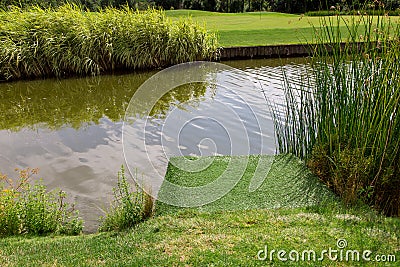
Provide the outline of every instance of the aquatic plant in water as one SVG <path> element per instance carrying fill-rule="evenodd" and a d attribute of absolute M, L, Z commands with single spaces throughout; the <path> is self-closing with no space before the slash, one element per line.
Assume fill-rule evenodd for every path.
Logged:
<path fill-rule="evenodd" d="M 399 24 L 384 16 L 361 15 L 350 17 L 321 17 L 321 28 L 315 27 L 315 42 L 329 44 L 316 46 L 313 52 L 311 67 L 301 79 L 300 86 L 286 79 L 284 86 L 286 105 L 282 110 L 275 109 L 275 123 L 280 152 L 291 152 L 307 160 L 309 168 L 348 203 L 365 202 L 388 215 L 400 216 L 400 119 L 399 115 L 400 99 L 400 43 Z M 340 29 L 340 25 L 345 25 L 350 34 L 343 38 Z"/>

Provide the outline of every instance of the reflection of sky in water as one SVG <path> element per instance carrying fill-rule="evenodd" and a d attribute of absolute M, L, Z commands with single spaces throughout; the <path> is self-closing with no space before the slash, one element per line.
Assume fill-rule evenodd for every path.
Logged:
<path fill-rule="evenodd" d="M 204 155 L 209 154 L 206 152 L 211 150 L 211 153 L 222 155 L 227 155 L 231 153 L 230 144 L 229 139 L 230 139 L 229 135 L 221 124 L 216 121 L 209 118 L 197 118 L 184 125 L 184 126 L 180 132 L 179 139 L 177 142 L 180 147 L 179 148 L 182 155 Z M 218 144 L 217 146 L 214 144 Z"/>
<path fill-rule="evenodd" d="M 123 115 L 127 102 L 140 83 L 135 81 L 134 75 L 104 77 L 102 81 L 91 84 L 85 79 L 74 79 L 62 81 L 29 81 L 0 86 L 0 92 L 16 91 L 15 99 L 30 99 L 30 105 L 27 101 L 25 107 L 6 106 L 16 102 L 11 94 L 8 99 L 0 100 L 0 109 L 4 109 L 2 124 L 4 130 L 0 130 L 0 172 L 15 176 L 14 168 L 36 167 L 40 168 L 39 177 L 44 177 L 44 183 L 52 188 L 59 187 L 68 192 L 89 225 L 93 225 L 102 213 L 99 208 L 105 209 L 111 198 L 112 188 L 115 184 L 117 171 L 124 162 L 122 150 L 122 123 L 120 119 Z M 160 152 L 172 155 L 188 155 L 239 154 L 255 154 L 260 153 L 260 133 L 256 125 L 252 123 L 254 119 L 252 113 L 242 100 L 223 88 L 212 89 L 208 88 L 206 92 L 192 95 L 195 99 L 185 99 L 186 104 L 180 105 L 179 95 L 175 95 L 173 105 L 164 105 L 169 109 L 162 111 L 169 116 L 155 116 L 154 123 L 146 125 L 146 143 L 149 147 L 148 155 L 155 158 Z M 249 68 L 245 71 L 260 78 L 270 97 L 277 97 L 282 94 L 278 88 L 282 80 L 277 75 L 281 68 L 260 66 L 256 68 Z M 232 131 L 238 124 L 238 119 L 245 125 L 250 142 L 250 148 L 245 144 L 238 143 L 239 150 L 232 151 L 231 140 L 238 140 L 244 137 L 242 131 Z M 266 108 L 265 101 L 258 92 L 252 92 L 245 99 L 261 110 Z M 139 123 L 131 127 L 138 133 L 143 132 L 145 124 Z M 264 140 L 270 140 L 273 129 L 272 125 L 266 132 Z M 239 117 L 233 119 L 228 109 L 234 110 Z M 182 125 L 178 128 L 179 123 L 195 116 L 199 116 Z M 21 116 L 25 116 L 24 123 L 18 124 Z M 166 118 L 168 127 L 161 128 Z M 13 130 L 6 130 L 6 121 Z M 161 144 L 167 147 L 165 152 L 161 150 Z M 138 158 L 137 165 L 145 158 Z M 204 118 L 208 116 L 216 118 L 215 120 Z M 17 86 L 26 87 L 30 90 L 21 89 Z M 274 145 L 269 143 L 271 153 Z M 58 94 L 49 95 L 49 90 Z M 40 102 L 41 106 L 37 107 L 33 105 Z M 133 150 L 138 148 L 132 143 Z M 62 126 L 62 121 L 69 122 Z M 96 89 L 98 85 L 105 88 Z M 9 116 L 16 118 L 10 121 Z M 95 230 L 90 227 L 86 230 Z M 32 116 L 31 125 L 29 120 Z"/>
<path fill-rule="evenodd" d="M 267 138 L 273 136 L 273 128 L 264 127 L 266 138 L 260 136 L 260 126 L 254 113 L 268 115 L 264 111 L 253 102 L 250 108 L 249 103 L 231 93 L 223 88 L 218 88 L 216 95 L 212 98 L 203 101 L 195 108 L 177 109 L 173 109 L 168 115 L 162 130 L 163 145 L 167 147 L 167 152 L 170 156 L 191 155 L 200 155 L 204 156 L 217 154 L 222 155 L 230 155 L 257 154 L 261 153 L 261 142 L 264 141 L 264 147 L 268 146 L 271 154 L 274 152 L 274 141 Z M 249 140 L 249 144 L 243 142 L 232 144 L 232 140 L 239 140 L 237 139 Z M 264 106 L 264 99 L 258 97 L 258 102 Z M 259 92 L 247 92 L 251 94 L 262 96 Z M 271 125 L 271 121 L 263 122 L 263 125 Z M 210 140 L 201 145 L 202 140 L 209 138 Z M 146 135 L 146 144 L 148 144 L 148 140 Z M 232 145 L 236 147 L 232 151 Z M 255 108 L 259 110 L 250 110 Z M 155 139 L 154 133 L 152 138 Z M 159 128 L 156 132 L 160 132 Z"/>
<path fill-rule="evenodd" d="M 100 124 L 98 125 L 91 124 L 79 130 L 74 129 L 70 128 L 66 128 L 62 129 L 57 132 L 64 145 L 68 147 L 75 152 L 86 152 L 90 150 L 95 148 L 100 145 L 107 145 L 110 140 L 120 140 L 121 136 L 121 130 L 115 127 L 119 124 L 114 123 L 104 118 L 100 120 Z"/>
<path fill-rule="evenodd" d="M 70 159 L 75 156 L 79 161 L 87 162 L 96 158 L 103 158 L 111 155 L 104 155 L 96 153 L 99 147 L 108 146 L 120 143 L 121 135 L 121 127 L 122 123 L 114 123 L 103 117 L 98 125 L 92 124 L 80 129 L 64 128 L 54 131 L 41 128 L 34 130 L 24 128 L 18 132 L 11 132 L 7 130 L 0 131 L 0 143 L 2 154 L 2 160 L 8 161 L 7 165 L 1 165 L 3 170 L 8 165 L 9 171 L 15 169 L 11 166 L 15 163 L 20 167 L 40 167 L 36 164 L 45 165 L 51 165 L 51 168 L 57 168 L 64 169 L 68 167 L 56 163 L 61 158 Z"/>
<path fill-rule="evenodd" d="M 130 172 L 136 169 L 144 174 L 140 183 L 145 185 L 146 191 L 156 197 L 162 183 L 166 171 L 169 158 L 177 156 L 243 155 L 254 154 L 274 154 L 276 150 L 274 135 L 274 126 L 260 84 L 248 78 L 248 74 L 243 72 L 221 66 L 220 70 L 213 69 L 215 65 L 211 64 L 184 68 L 180 66 L 176 68 L 162 72 L 152 80 L 146 81 L 139 90 L 131 102 L 126 114 L 128 123 L 124 125 L 123 140 L 124 152 Z M 165 89 L 174 88 L 184 91 L 192 85 L 196 85 L 199 88 L 206 88 L 204 95 L 206 97 L 185 100 L 177 103 L 173 100 L 161 117 L 151 118 L 144 115 L 152 109 L 152 104 L 161 96 L 165 94 Z M 186 80 L 196 82 L 179 87 L 180 80 L 171 83 L 171 75 L 179 76 L 181 73 L 187 75 Z M 203 70 L 207 70 L 207 76 L 203 76 Z"/>
<path fill-rule="evenodd" d="M 18 132 L 11 132 L 7 130 L 0 131 L 0 145 L 1 149 L 0 164 L 2 172 L 14 177 L 14 168 L 39 167 L 39 177 L 43 177 L 45 183 L 51 188 L 61 188 L 68 193 L 77 204 L 78 208 L 89 224 L 95 224 L 98 217 L 101 213 L 98 205 L 104 209 L 104 204 L 99 203 L 107 203 L 111 198 L 112 187 L 114 186 L 114 179 L 123 161 L 121 139 L 121 132 L 122 122 L 114 123 L 104 117 L 97 126 L 92 124 L 78 130 L 70 128 L 65 128 L 55 131 L 40 128 L 36 130 L 24 129 Z M 95 230 L 89 227 L 88 230 Z"/>

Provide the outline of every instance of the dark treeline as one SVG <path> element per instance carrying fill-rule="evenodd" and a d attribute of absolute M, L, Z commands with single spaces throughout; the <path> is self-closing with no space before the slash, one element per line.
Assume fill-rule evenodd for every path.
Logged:
<path fill-rule="evenodd" d="M 109 6 L 120 8 L 126 6 L 137 9 L 146 9 L 149 7 L 159 7 L 166 10 L 175 9 L 187 9 L 234 13 L 241 12 L 264 11 L 270 11 L 288 13 L 304 13 L 309 11 L 324 10 L 340 10 L 344 11 L 348 10 L 371 9 L 384 8 L 387 10 L 395 10 L 400 8 L 400 0 L 0 0 L 0 6 L 5 9 L 12 5 L 21 7 L 25 7 L 35 5 L 39 6 L 43 8 L 60 6 L 66 3 L 73 3 L 92 11 L 96 11 Z"/>
<path fill-rule="evenodd" d="M 380 1 L 376 0 L 299 0 L 155 0 L 156 6 L 160 6 L 165 9 L 188 9 L 234 13 L 239 12 L 266 11 L 270 11 L 288 13 L 304 13 L 310 11 L 336 9 L 344 10 L 375 9 L 385 7 L 386 10 L 394 10 L 400 7 L 400 0 L 384 0 Z"/>

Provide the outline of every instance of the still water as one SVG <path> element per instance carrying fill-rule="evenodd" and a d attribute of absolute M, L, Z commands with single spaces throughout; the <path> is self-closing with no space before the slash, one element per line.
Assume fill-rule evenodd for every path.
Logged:
<path fill-rule="evenodd" d="M 106 75 L 100 77 L 78 78 L 59 80 L 54 79 L 0 83 L 0 172 L 15 178 L 15 168 L 39 168 L 39 175 L 49 188 L 61 188 L 69 194 L 70 200 L 74 201 L 85 221 L 85 231 L 96 231 L 99 216 L 103 214 L 112 198 L 112 188 L 116 182 L 116 175 L 124 161 L 122 138 L 122 128 L 125 112 L 132 97 L 141 84 L 158 71 L 130 74 Z M 177 125 L 180 120 L 185 120 L 185 114 L 194 114 L 199 113 L 218 114 L 225 122 L 229 122 L 231 114 L 218 109 L 213 103 L 220 101 L 230 104 L 238 110 L 242 108 L 238 99 L 222 88 L 211 84 L 190 84 L 185 86 L 181 86 L 163 96 L 152 109 L 149 115 L 154 119 L 155 125 Z M 307 64 L 305 59 L 265 59 L 263 60 L 229 61 L 223 63 L 244 71 L 250 76 L 257 78 L 265 94 L 256 90 L 249 90 L 246 97 L 254 102 L 256 106 L 267 109 L 265 96 L 276 103 L 282 103 L 282 68 L 290 75 L 296 76 Z M 206 155 L 211 152 L 215 154 L 231 154 L 231 143 L 223 144 L 228 138 L 216 120 L 195 120 L 187 127 L 182 128 L 182 140 L 179 140 L 179 153 L 185 155 Z M 276 150 L 273 142 L 267 142 L 264 147 L 272 153 Z M 270 130 L 268 134 L 273 136 L 273 125 L 270 117 L 266 116 Z M 174 151 L 174 142 L 168 145 L 168 136 L 163 136 L 167 139 L 164 143 Z M 235 126 L 233 122 L 229 134 L 235 136 Z M 259 153 L 256 146 L 248 153 Z M 135 126 L 139 132 L 141 127 L 138 122 Z M 175 110 L 174 116 L 166 116 Z M 152 142 L 147 142 L 148 147 L 152 146 Z M 155 148 L 160 143 L 154 142 Z M 246 121 L 246 115 L 241 119 Z M 214 147 L 216 141 L 219 147 Z M 137 163 L 140 169 L 140 159 Z"/>

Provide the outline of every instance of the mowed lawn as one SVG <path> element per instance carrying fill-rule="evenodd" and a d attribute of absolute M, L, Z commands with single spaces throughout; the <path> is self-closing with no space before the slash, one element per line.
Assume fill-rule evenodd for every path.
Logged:
<path fill-rule="evenodd" d="M 201 208 L 179 209 L 157 202 L 157 215 L 129 230 L 120 232 L 100 233 L 79 236 L 15 237 L 0 238 L 0 266 L 252 266 L 377 266 L 376 260 L 385 257 L 384 266 L 397 266 L 400 258 L 400 220 L 396 218 L 386 218 L 363 206 L 351 208 L 344 205 L 313 177 L 301 161 L 290 155 L 278 155 L 273 160 L 268 156 L 250 156 L 249 163 L 243 176 L 233 190 L 219 200 Z M 185 172 L 170 165 L 166 179 L 175 183 L 186 186 L 199 186 L 209 183 L 226 170 L 229 157 L 216 157 L 212 164 L 198 173 Z M 264 182 L 254 191 L 249 194 L 249 186 L 257 169 L 256 164 L 271 164 L 271 168 Z M 342 259 L 338 258 L 338 244 L 342 244 L 344 258 L 347 251 L 361 253 L 369 249 L 372 253 L 367 260 L 353 256 Z M 206 157 L 199 160 L 193 157 L 189 159 L 202 166 L 209 161 Z M 234 156 L 229 160 L 234 160 L 235 166 L 241 166 L 238 161 L 245 160 L 245 156 Z M 281 250 L 285 251 L 287 261 L 278 259 L 277 253 Z M 181 163 L 189 164 L 185 158 L 173 158 L 174 164 Z M 325 251 L 331 248 L 335 251 L 330 259 Z M 300 256 L 293 255 L 289 261 L 288 254 L 292 250 Z M 163 194 L 174 193 L 167 190 Z"/>
<path fill-rule="evenodd" d="M 237 179 L 237 183 L 228 191 L 213 202 L 194 208 L 203 212 L 262 209 L 290 208 L 312 206 L 327 202 L 336 203 L 339 199 L 311 173 L 300 159 L 290 154 L 282 154 L 277 156 L 262 155 L 234 156 L 188 157 L 175 157 L 170 159 L 165 179 L 173 184 L 185 187 L 199 187 L 207 185 L 212 185 L 214 181 L 220 180 L 206 190 L 193 191 L 187 195 L 177 187 L 170 187 L 168 183 L 164 183 L 158 193 L 158 197 L 169 203 L 178 203 L 182 206 L 186 206 L 194 200 L 206 200 L 208 195 L 218 191 L 218 187 L 223 188 L 230 188 L 230 181 Z M 177 212 L 180 208 L 156 201 L 156 214 L 167 214 Z M 194 172 L 181 170 L 178 166 L 187 166 L 193 164 L 204 169 Z"/>
<path fill-rule="evenodd" d="M 399 219 L 385 218 L 369 213 L 361 214 L 335 206 L 321 208 L 306 208 L 267 210 L 256 210 L 221 212 L 200 212 L 187 210 L 164 216 L 156 216 L 128 231 L 95 234 L 72 237 L 13 237 L 0 239 L 0 266 L 136 266 L 290 266 L 397 266 L 400 259 L 399 236 Z M 326 253 L 321 261 L 321 252 L 330 248 L 337 251 L 337 241 L 345 238 L 348 245 L 343 251 L 345 256 L 347 249 L 360 251 L 369 250 L 373 251 L 370 261 L 340 258 L 331 261 Z M 287 258 L 289 251 L 295 250 L 301 253 L 305 250 L 313 250 L 316 254 L 315 258 L 283 261 L 278 260 L 276 253 L 280 250 L 285 250 Z M 266 245 L 268 249 L 267 256 L 272 250 L 276 250 L 272 258 L 265 256 L 265 252 L 261 252 L 261 261 L 257 256 L 260 250 L 265 250 Z M 385 255 L 387 260 L 391 254 L 391 260 L 383 263 L 375 262 L 375 257 Z"/>
<path fill-rule="evenodd" d="M 321 17 L 308 17 L 299 15 L 269 12 L 233 13 L 222 13 L 201 11 L 189 10 L 171 10 L 166 12 L 167 16 L 177 20 L 180 17 L 190 16 L 196 21 L 206 26 L 208 30 L 217 32 L 219 36 L 219 44 L 224 47 L 239 46 L 276 45 L 281 44 L 294 44 L 315 42 L 315 28 L 319 28 L 321 24 Z M 340 29 L 345 39 L 348 35 L 348 31 L 343 20 Z M 338 22 L 335 17 L 324 17 L 323 20 L 330 20 L 334 23 Z M 391 17 L 392 22 L 398 22 L 399 17 Z M 343 19 L 351 21 L 351 16 L 343 16 Z M 361 36 L 364 27 L 358 29 Z"/>

